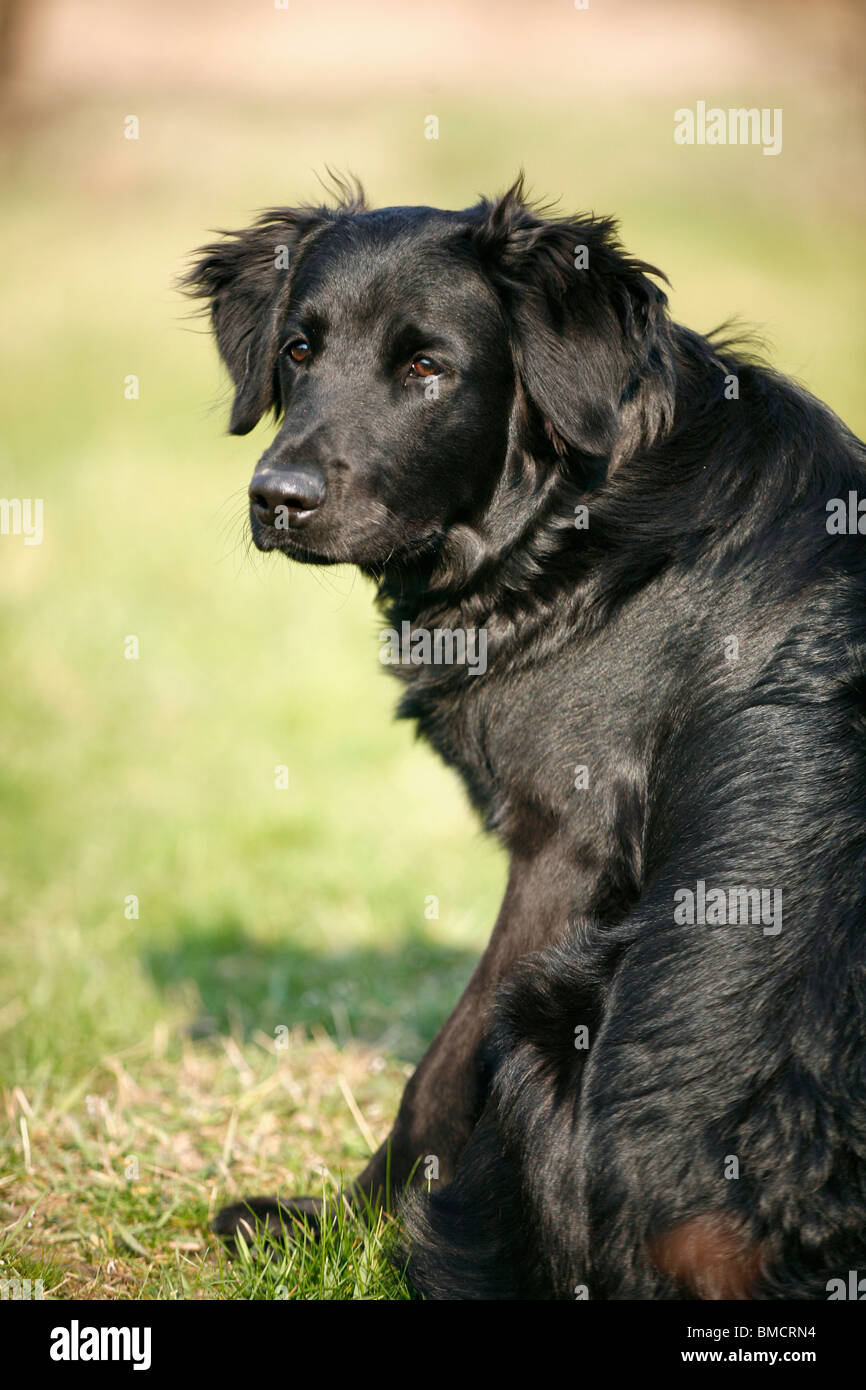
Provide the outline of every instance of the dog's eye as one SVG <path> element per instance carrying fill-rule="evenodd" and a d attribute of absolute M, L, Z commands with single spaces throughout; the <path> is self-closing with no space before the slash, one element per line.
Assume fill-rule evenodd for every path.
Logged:
<path fill-rule="evenodd" d="M 285 349 L 294 361 L 299 364 L 304 362 L 309 356 L 311 351 L 309 343 L 305 340 L 299 339 L 287 345 Z"/>
<path fill-rule="evenodd" d="M 409 372 L 409 377 L 429 377 L 436 376 L 441 374 L 441 369 L 432 359 L 425 355 L 421 354 L 415 357 L 411 364 Z"/>

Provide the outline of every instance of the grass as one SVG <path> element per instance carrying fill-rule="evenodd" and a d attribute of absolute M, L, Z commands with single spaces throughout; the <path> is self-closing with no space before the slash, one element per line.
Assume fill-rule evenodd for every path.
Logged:
<path fill-rule="evenodd" d="M 210 343 L 171 290 L 183 256 L 214 225 L 238 224 L 257 206 L 316 194 L 310 168 L 334 162 L 363 172 L 375 200 L 466 202 L 481 188 L 504 187 L 522 161 L 539 192 L 562 191 L 566 204 L 620 210 L 630 247 L 672 273 L 675 314 L 703 329 L 737 311 L 769 327 L 778 365 L 797 374 L 862 431 L 858 371 L 864 314 L 850 288 L 860 276 L 862 220 L 847 178 L 828 164 L 793 90 L 785 118 L 803 137 L 786 160 L 727 150 L 712 168 L 669 140 L 669 102 L 610 101 L 578 112 L 552 96 L 524 105 L 448 97 L 439 147 L 423 142 L 410 95 L 326 107 L 316 118 L 263 104 L 159 96 L 137 147 L 119 139 L 117 104 L 93 99 L 33 124 L 6 165 L 0 282 L 7 331 L 0 342 L 1 494 L 45 498 L 45 542 L 0 541 L 0 796 L 3 812 L 0 852 L 0 1278 L 42 1278 L 49 1298 L 407 1298 L 408 1287 L 387 1259 L 391 1223 L 360 1227 L 346 1212 L 321 1247 L 302 1242 L 228 1263 L 206 1228 L 215 1206 L 250 1192 L 334 1191 L 387 1133 L 403 1083 L 457 997 L 487 937 L 504 881 L 502 856 L 482 838 L 455 782 L 391 715 L 395 692 L 376 661 L 378 620 L 360 578 L 261 562 L 245 550 L 242 522 L 247 477 L 266 437 L 224 438 L 226 390 Z M 140 398 L 124 398 L 127 375 L 139 376 Z M 124 658 L 129 635 L 139 638 L 138 660 Z M 288 768 L 288 789 L 275 785 L 275 768 Z M 822 205 L 803 197 L 818 178 Z"/>
<path fill-rule="evenodd" d="M 281 1249 L 259 1242 L 230 1261 L 206 1232 L 218 1201 L 262 1187 L 290 1189 L 306 1184 L 314 1193 L 340 1193 L 340 1178 L 318 1162 L 321 1152 L 337 1153 L 347 1165 L 362 1162 L 371 1144 L 371 1125 L 385 1132 L 388 1111 L 407 1068 L 371 1048 L 352 1043 L 337 1044 L 323 1029 L 295 1029 L 278 1048 L 273 1038 L 257 1032 L 245 1043 L 231 1034 L 173 1045 L 170 1028 L 160 1023 L 148 1039 L 82 1074 L 66 1093 L 37 1091 L 30 1100 L 18 1086 L 7 1096 L 7 1116 L 20 1138 L 23 1160 L 0 1178 L 0 1193 L 21 1209 L 0 1242 L 0 1279 L 42 1279 L 45 1296 L 82 1299 L 201 1298 L 407 1298 L 406 1283 L 387 1256 L 394 1226 L 382 1213 L 363 1223 L 339 1200 L 335 1226 L 326 1226 L 322 1241 L 314 1244 L 303 1229 L 287 1232 Z"/>

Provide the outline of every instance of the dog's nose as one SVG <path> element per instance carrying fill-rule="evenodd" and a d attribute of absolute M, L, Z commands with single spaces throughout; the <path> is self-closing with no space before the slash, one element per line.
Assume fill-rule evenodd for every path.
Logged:
<path fill-rule="evenodd" d="M 275 525 L 281 516 L 292 527 L 303 524 L 325 500 L 326 485 L 320 470 L 308 465 L 296 465 L 285 469 L 267 469 L 255 472 L 249 488 L 251 507 L 257 519 L 264 524 Z M 278 508 L 285 508 L 285 512 L 278 516 Z"/>

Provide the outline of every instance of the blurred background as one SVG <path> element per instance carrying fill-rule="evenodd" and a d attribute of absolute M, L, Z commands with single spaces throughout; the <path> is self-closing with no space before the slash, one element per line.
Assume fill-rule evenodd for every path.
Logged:
<path fill-rule="evenodd" d="M 240 1191 L 309 1189 L 326 1174 L 356 1168 L 387 1131 L 404 1079 L 452 1005 L 487 937 L 505 877 L 500 853 L 481 836 L 455 782 L 391 715 L 396 692 L 378 663 L 377 620 L 368 586 L 349 571 L 310 571 L 248 553 L 244 528 L 247 481 L 269 432 L 226 438 L 229 392 L 208 334 L 173 288 L 189 252 L 216 228 L 244 225 L 261 206 L 319 199 L 325 166 L 358 174 L 372 202 L 461 206 L 507 186 L 522 166 L 536 195 L 560 198 L 563 209 L 618 214 L 626 246 L 669 274 L 673 315 L 704 331 L 735 313 L 759 328 L 774 359 L 864 433 L 864 7 L 857 3 L 638 3 L 634 0 L 472 0 L 426 4 L 285 0 L 0 0 L 0 304 L 0 495 L 44 500 L 43 543 L 0 535 L 2 803 L 0 1026 L 0 1276 L 36 1277 L 64 1297 L 259 1297 L 243 1272 L 225 1273 L 202 1230 L 213 1204 Z M 675 145 L 674 111 L 698 103 L 783 109 L 783 150 Z M 399 1296 L 370 1263 L 360 1269 L 351 1252 L 315 1287 L 295 1268 L 297 1297 Z"/>

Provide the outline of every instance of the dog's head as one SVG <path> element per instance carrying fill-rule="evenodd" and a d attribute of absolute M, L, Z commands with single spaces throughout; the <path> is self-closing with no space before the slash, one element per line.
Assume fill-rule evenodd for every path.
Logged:
<path fill-rule="evenodd" d="M 474 535 L 482 552 L 525 525 L 521 501 L 543 493 L 545 479 L 563 471 L 614 467 L 664 429 L 673 408 L 665 295 L 648 278 L 653 269 L 624 255 L 607 219 L 548 219 L 526 204 L 519 181 L 503 198 L 456 213 L 411 206 L 368 211 L 360 193 L 343 196 L 335 208 L 274 209 L 249 228 L 202 249 L 186 281 L 191 293 L 208 299 L 217 343 L 236 387 L 229 431 L 245 435 L 270 408 L 278 415 L 279 429 L 257 466 L 250 486 L 250 518 L 256 546 L 318 563 L 349 561 L 374 570 L 444 546 L 452 534 Z"/>

